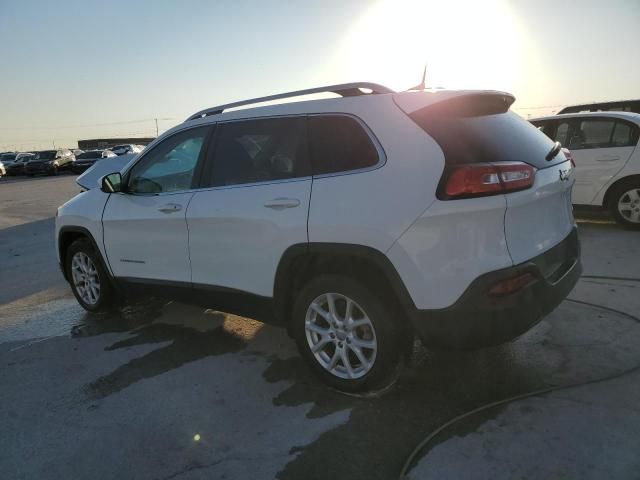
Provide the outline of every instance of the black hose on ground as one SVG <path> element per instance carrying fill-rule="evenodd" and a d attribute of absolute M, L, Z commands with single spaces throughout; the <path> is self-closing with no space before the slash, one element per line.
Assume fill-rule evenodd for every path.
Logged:
<path fill-rule="evenodd" d="M 416 460 L 417 457 L 427 444 L 431 442 L 435 437 L 452 425 L 464 419 L 486 410 L 527 398 L 541 395 L 549 393 L 603 382 L 616 379 L 626 375 L 640 370 L 640 364 L 632 368 L 608 377 L 567 385 L 550 387 L 510 397 L 497 401 L 486 404 L 458 416 L 450 420 L 433 431 L 418 444 L 407 458 L 400 472 L 399 480 L 406 480 L 408 472 Z M 602 309 L 621 315 L 628 318 L 637 323 L 640 323 L 640 318 L 634 316 L 622 311 L 608 307 L 584 301 L 567 298 L 567 301 Z M 595 276 L 585 275 L 581 278 L 593 278 L 632 281 L 640 281 L 640 279 L 613 277 Z"/>

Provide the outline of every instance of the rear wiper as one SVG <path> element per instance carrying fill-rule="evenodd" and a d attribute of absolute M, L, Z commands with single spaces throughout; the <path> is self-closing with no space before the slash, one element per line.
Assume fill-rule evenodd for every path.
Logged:
<path fill-rule="evenodd" d="M 548 153 L 545 158 L 547 161 L 551 161 L 560 151 L 562 147 L 561 143 L 557 141 L 554 144 L 554 145 L 550 151 Z"/>

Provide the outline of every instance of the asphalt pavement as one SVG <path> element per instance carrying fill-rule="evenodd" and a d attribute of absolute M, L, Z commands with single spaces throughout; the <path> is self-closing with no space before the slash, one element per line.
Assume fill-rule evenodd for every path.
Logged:
<path fill-rule="evenodd" d="M 328 389 L 312 376 L 284 331 L 256 321 L 174 303 L 146 301 L 109 316 L 88 315 L 77 304 L 56 265 L 53 234 L 54 208 L 79 191 L 72 176 L 0 180 L 0 479 L 104 478 L 181 479 L 253 478 L 306 479 L 395 479 L 415 446 L 447 422 L 490 403 L 551 387 L 562 389 L 483 409 L 447 426 L 418 452 L 407 475 L 412 479 L 443 478 L 640 478 L 640 318 L 640 233 L 622 230 L 602 215 L 589 215 L 579 223 L 585 274 L 568 299 L 535 328 L 511 344 L 475 352 L 423 352 L 422 361 L 406 369 L 394 389 L 377 398 L 353 398 Z"/>

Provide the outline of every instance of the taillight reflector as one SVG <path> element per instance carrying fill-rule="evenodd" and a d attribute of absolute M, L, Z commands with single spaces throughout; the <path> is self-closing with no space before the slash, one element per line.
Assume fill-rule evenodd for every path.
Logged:
<path fill-rule="evenodd" d="M 533 185 L 536 169 L 530 165 L 520 162 L 501 162 L 496 164 L 490 163 L 467 164 L 454 167 L 449 174 L 445 186 L 445 192 L 448 198 L 474 196 L 481 196 L 527 189 Z"/>
<path fill-rule="evenodd" d="M 530 273 L 525 273 L 520 275 L 496 282 L 489 290 L 488 295 L 492 297 L 497 297 L 509 295 L 520 290 L 530 283 L 535 277 Z"/>

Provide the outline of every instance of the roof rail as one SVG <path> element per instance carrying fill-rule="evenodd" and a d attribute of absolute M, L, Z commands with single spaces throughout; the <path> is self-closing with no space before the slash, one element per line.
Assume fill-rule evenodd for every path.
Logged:
<path fill-rule="evenodd" d="M 378 84 L 365 82 L 357 82 L 301 90 L 245 100 L 208 108 L 200 111 L 190 116 L 186 121 L 222 113 L 225 110 L 236 107 L 258 103 L 293 97 L 318 93 L 334 93 L 344 97 L 353 96 L 377 94 L 394 93 L 394 91 L 384 86 Z M 360 89 L 367 89 L 372 91 L 369 93 L 365 93 Z"/>

